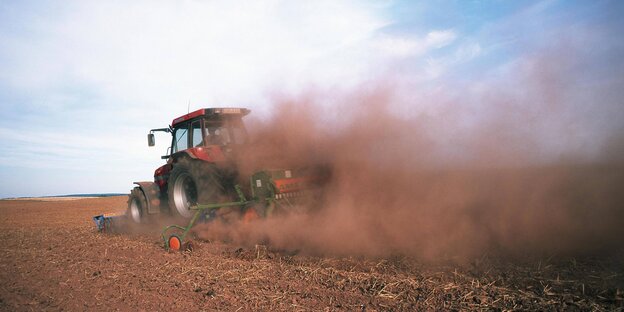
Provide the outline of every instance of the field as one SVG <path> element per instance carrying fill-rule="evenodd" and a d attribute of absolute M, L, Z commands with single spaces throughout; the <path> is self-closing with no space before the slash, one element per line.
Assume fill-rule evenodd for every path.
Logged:
<path fill-rule="evenodd" d="M 96 232 L 91 217 L 103 213 L 124 213 L 126 197 L 71 199 L 61 201 L 41 200 L 0 200 L 0 233 L 3 243 L 0 247 L 0 311 L 77 310 L 192 310 L 257 311 L 261 310 L 300 311 L 392 311 L 417 310 L 624 310 L 624 262 L 622 257 L 533 257 L 511 259 L 487 255 L 468 261 L 451 261 L 425 262 L 398 255 L 384 258 L 348 257 L 333 258 L 276 250 L 264 245 L 242 246 L 215 241 L 197 241 L 193 252 L 169 253 L 162 249 L 157 230 L 131 234 L 102 234 Z"/>

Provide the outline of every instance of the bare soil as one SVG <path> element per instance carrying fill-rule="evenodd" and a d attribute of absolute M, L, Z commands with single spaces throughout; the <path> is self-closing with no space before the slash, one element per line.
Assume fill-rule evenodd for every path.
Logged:
<path fill-rule="evenodd" d="M 304 255 L 293 252 L 272 250 L 270 246 L 259 245 L 242 247 L 222 242 L 196 241 L 193 252 L 164 252 L 157 228 L 143 233 L 105 234 L 96 232 L 91 216 L 105 213 L 124 213 L 127 198 L 123 197 L 77 199 L 64 201 L 0 200 L 0 310 L 12 311 L 69 310 L 170 310 L 175 309 L 241 311 L 276 310 L 287 311 L 375 311 L 432 310 L 599 310 L 622 311 L 624 307 L 624 262 L 621 257 L 550 257 L 510 259 L 488 255 L 469 261 L 428 263 L 400 256 L 373 259 L 360 257 L 335 258 Z"/>

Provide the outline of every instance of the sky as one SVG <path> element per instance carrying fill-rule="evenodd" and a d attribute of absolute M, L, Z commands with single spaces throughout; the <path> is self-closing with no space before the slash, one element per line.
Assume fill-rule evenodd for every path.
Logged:
<path fill-rule="evenodd" d="M 573 142 L 590 157 L 601 145 L 614 128 L 622 128 L 624 117 L 621 98 L 624 46 L 622 38 L 624 5 L 622 1 L 502 1 L 498 0 L 434 1 L 264 1 L 0 1 L 0 198 L 90 193 L 128 193 L 134 181 L 153 180 L 153 170 L 163 164 L 169 137 L 157 133 L 157 146 L 149 148 L 145 139 L 149 129 L 168 126 L 173 118 L 202 107 L 249 107 L 255 116 L 269 116 L 275 94 L 298 94 L 314 88 L 318 93 L 348 92 L 367 86 L 391 83 L 398 96 L 395 108 L 403 114 L 435 113 L 440 98 L 457 101 L 456 105 L 479 116 L 491 109 L 478 104 L 493 88 L 521 96 L 532 71 L 554 68 L 566 89 L 567 114 L 582 118 L 582 126 Z M 468 115 L 463 122 L 478 122 Z"/>

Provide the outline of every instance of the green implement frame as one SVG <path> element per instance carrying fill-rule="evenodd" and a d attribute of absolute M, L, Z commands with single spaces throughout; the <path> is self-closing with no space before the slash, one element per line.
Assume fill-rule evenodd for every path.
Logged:
<path fill-rule="evenodd" d="M 233 207 L 235 206 L 244 207 L 251 204 L 255 204 L 259 201 L 255 200 L 247 200 L 241 189 L 239 185 L 236 185 L 235 188 L 237 193 L 239 197 L 239 201 L 222 203 L 206 204 L 199 204 L 189 208 L 196 211 L 186 227 L 181 226 L 177 225 L 170 225 L 164 228 L 161 234 L 164 244 L 166 250 L 170 250 L 170 240 L 166 233 L 172 229 L 177 229 L 182 231 L 182 234 L 179 236 L 176 235 L 181 242 L 185 239 L 190 230 L 195 224 L 201 215 L 207 211 L 214 210 L 227 207 Z"/>
<path fill-rule="evenodd" d="M 263 217 L 270 216 L 278 203 L 290 207 L 294 207 L 294 202 L 290 202 L 290 198 L 298 197 L 301 192 L 281 193 L 285 190 L 278 191 L 275 180 L 276 181 L 292 178 L 295 175 L 289 170 L 265 170 L 254 173 L 250 178 L 250 182 L 251 198 L 248 200 L 238 184 L 234 187 L 238 197 L 238 201 L 220 203 L 198 204 L 188 208 L 195 211 L 187 226 L 174 225 L 170 225 L 164 228 L 161 234 L 164 244 L 165 250 L 177 249 L 181 249 L 182 244 L 193 226 L 197 223 L 201 216 L 210 211 L 228 207 L 239 207 L 244 210 L 253 207 L 262 207 L 262 213 L 258 216 Z M 173 231 L 181 231 L 181 234 L 169 233 Z"/>
<path fill-rule="evenodd" d="M 252 175 L 250 179 L 252 197 L 249 201 L 245 196 L 239 185 L 235 185 L 235 190 L 238 197 L 238 201 L 220 203 L 202 204 L 198 204 L 188 209 L 196 211 L 186 226 L 174 225 L 166 226 L 162 231 L 161 236 L 164 242 L 164 246 L 167 251 L 173 248 L 170 245 L 172 237 L 175 237 L 178 246 L 174 246 L 180 248 L 184 240 L 191 229 L 197 222 L 203 214 L 210 211 L 228 207 L 237 207 L 246 208 L 250 206 L 263 205 L 265 209 L 262 217 L 270 216 L 275 206 L 276 194 L 276 187 L 273 179 L 278 171 L 261 171 Z M 173 230 L 179 230 L 183 234 L 168 234 Z M 291 205 L 289 201 L 285 201 L 286 204 Z"/>

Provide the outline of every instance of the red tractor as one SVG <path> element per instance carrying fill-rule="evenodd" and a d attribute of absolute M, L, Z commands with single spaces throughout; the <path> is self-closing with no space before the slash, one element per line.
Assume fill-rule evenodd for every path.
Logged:
<path fill-rule="evenodd" d="M 221 216 L 234 212 L 244 219 L 270 216 L 274 211 L 278 212 L 301 206 L 301 198 L 321 198 L 319 192 L 329 177 L 329 170 L 324 166 L 313 166 L 309 168 L 266 170 L 258 170 L 250 176 L 239 179 L 235 161 L 236 155 L 247 142 L 247 132 L 241 119 L 251 111 L 244 108 L 205 108 L 187 114 L 173 120 L 169 128 L 152 129 L 148 135 L 148 145 L 153 146 L 155 142 L 153 133 L 159 131 L 171 133 L 172 139 L 168 155 L 161 157 L 168 161 L 154 172 L 154 182 L 135 182 L 138 186 L 133 189 L 129 195 L 127 216 L 136 223 L 143 223 L 156 214 L 166 213 L 184 220 L 190 220 L 185 227 L 174 225 L 166 228 L 162 233 L 166 248 L 178 246 L 198 219 L 209 219 L 217 214 Z M 170 229 L 175 230 L 183 230 L 182 234 L 167 234 Z M 249 181 L 248 187 L 239 185 L 239 181 Z"/>
<path fill-rule="evenodd" d="M 244 108 L 205 108 L 187 114 L 173 120 L 169 128 L 152 129 L 148 135 L 148 146 L 155 146 L 154 132 L 161 131 L 173 134 L 168 154 L 161 157 L 167 160 L 166 164 L 156 169 L 154 175 L 154 182 L 134 182 L 137 186 L 130 193 L 128 203 L 128 214 L 132 221 L 139 223 L 147 221 L 150 216 L 165 213 L 189 219 L 195 212 L 190 208 L 200 203 L 215 203 L 231 197 L 236 183 L 237 172 L 233 162 L 233 156 L 237 149 L 247 142 L 247 133 L 241 118 L 251 111 Z"/>
<path fill-rule="evenodd" d="M 136 186 L 129 195 L 127 215 L 134 223 L 144 223 L 154 216 L 164 213 L 185 220 L 186 226 L 170 225 L 161 232 L 165 248 L 169 250 L 179 250 L 191 246 L 190 242 L 184 242 L 185 238 L 195 223 L 201 220 L 210 220 L 219 217 L 228 221 L 228 216 L 240 217 L 244 221 L 270 216 L 274 213 L 287 212 L 302 206 L 319 206 L 308 204 L 322 198 L 322 187 L 329 179 L 329 171 L 326 166 L 316 165 L 307 168 L 260 170 L 243 179 L 239 178 L 236 163 L 236 155 L 248 141 L 247 132 L 241 119 L 251 111 L 244 108 L 203 108 L 175 119 L 168 128 L 151 129 L 148 135 L 148 146 L 155 146 L 154 132 L 161 131 L 173 134 L 168 155 L 161 157 L 168 161 L 154 172 L 154 182 L 135 182 Z M 98 230 L 105 230 L 107 224 L 113 224 L 116 217 L 94 216 Z M 249 181 L 248 188 L 240 185 L 239 181 Z"/>

